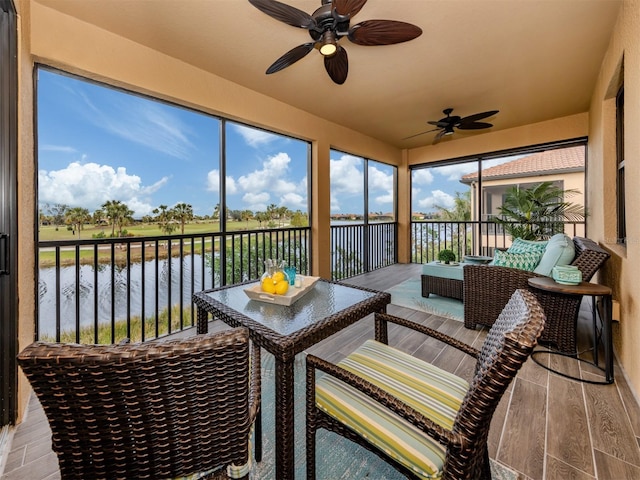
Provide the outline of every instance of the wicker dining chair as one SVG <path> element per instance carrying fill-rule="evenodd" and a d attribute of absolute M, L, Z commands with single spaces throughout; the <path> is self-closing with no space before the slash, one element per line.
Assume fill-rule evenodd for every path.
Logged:
<path fill-rule="evenodd" d="M 550 343 L 561 352 L 575 355 L 577 343 L 577 324 L 582 297 L 577 295 L 566 295 L 540 291 L 529 286 L 528 279 L 543 276 L 534 272 L 499 266 L 469 265 L 464 267 L 464 323 L 467 328 L 475 329 L 477 325 L 491 326 L 514 291 L 521 288 L 532 291 L 538 299 L 547 317 L 545 329 L 540 339 L 540 343 Z M 582 272 L 582 280 L 588 283 L 611 255 L 590 238 L 574 237 L 575 257 L 572 264 Z"/>
<path fill-rule="evenodd" d="M 239 328 L 215 334 L 195 336 L 184 339 L 123 345 L 86 345 L 36 342 L 26 347 L 18 356 L 18 361 L 43 407 L 51 427 L 53 450 L 57 455 L 62 479 L 84 479 L 239 478 L 248 478 L 250 463 L 249 441 L 252 425 L 260 406 L 260 349 L 250 344 L 248 330 Z"/>
<path fill-rule="evenodd" d="M 503 394 L 521 366 L 530 355 L 544 327 L 545 316 L 535 297 L 529 291 L 517 290 L 489 332 L 480 350 L 474 348 L 442 333 L 411 321 L 386 314 L 376 314 L 376 340 L 369 340 L 336 365 L 311 355 L 307 355 L 307 400 L 306 404 L 307 480 L 315 479 L 316 453 L 316 430 L 324 428 L 348 438 L 380 456 L 410 479 L 438 478 L 462 480 L 491 479 L 487 440 L 492 416 Z M 407 327 L 443 342 L 476 359 L 475 373 L 470 383 L 453 374 L 387 345 L 386 322 Z"/>

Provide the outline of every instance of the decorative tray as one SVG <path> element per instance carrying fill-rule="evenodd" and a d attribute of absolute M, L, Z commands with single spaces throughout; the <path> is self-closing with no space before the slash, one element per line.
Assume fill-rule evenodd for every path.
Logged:
<path fill-rule="evenodd" d="M 311 290 L 320 277 L 296 275 L 296 280 L 301 278 L 301 283 L 300 287 L 290 286 L 286 294 L 280 295 L 272 294 L 262 291 L 260 282 L 257 283 L 243 290 L 250 299 L 279 305 L 290 306 Z"/>
<path fill-rule="evenodd" d="M 441 262 L 443 261 L 436 260 L 435 263 L 444 266 L 458 266 L 459 264 L 459 262 L 454 261 L 447 263 Z"/>

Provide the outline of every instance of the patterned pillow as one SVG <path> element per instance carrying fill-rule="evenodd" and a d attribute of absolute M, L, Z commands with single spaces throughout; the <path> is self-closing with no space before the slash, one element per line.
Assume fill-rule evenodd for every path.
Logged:
<path fill-rule="evenodd" d="M 513 253 L 496 250 L 494 256 L 493 265 L 514 268 L 529 271 L 533 271 L 541 260 L 543 252 Z"/>
<path fill-rule="evenodd" d="M 518 254 L 522 253 L 537 252 L 543 254 L 549 242 L 547 241 L 534 241 L 526 240 L 519 238 L 515 238 L 512 244 L 507 251 L 509 253 L 514 253 Z"/>

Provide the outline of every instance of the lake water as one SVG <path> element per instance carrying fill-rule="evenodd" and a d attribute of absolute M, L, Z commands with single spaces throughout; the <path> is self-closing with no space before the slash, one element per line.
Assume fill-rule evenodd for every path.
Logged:
<path fill-rule="evenodd" d="M 154 261 L 132 264 L 129 271 L 116 266 L 113 271 L 110 265 L 100 265 L 96 274 L 92 265 L 81 265 L 79 272 L 79 282 L 76 287 L 76 267 L 61 267 L 60 272 L 60 289 L 56 288 L 56 268 L 39 269 L 39 326 L 40 334 L 56 334 L 56 320 L 57 291 L 60 290 L 60 322 L 61 330 L 76 330 L 76 303 L 78 303 L 80 326 L 93 325 L 96 317 L 96 308 L 99 322 L 110 323 L 112 316 L 117 320 L 127 318 L 127 298 L 130 303 L 130 312 L 132 316 L 142 315 L 143 304 L 145 317 L 155 315 L 156 309 L 160 312 L 174 304 L 178 304 L 181 297 L 186 308 L 191 305 L 192 292 L 212 288 L 213 282 L 211 268 L 205 265 L 203 282 L 202 256 L 197 255 L 181 258 L 176 257 L 159 261 L 157 275 Z M 216 285 L 221 284 L 216 276 Z M 114 298 L 112 302 L 112 283 Z"/>

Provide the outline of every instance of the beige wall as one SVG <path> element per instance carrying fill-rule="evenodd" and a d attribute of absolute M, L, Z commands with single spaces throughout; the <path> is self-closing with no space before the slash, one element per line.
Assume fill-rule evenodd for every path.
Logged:
<path fill-rule="evenodd" d="M 620 324 L 614 324 L 614 337 L 616 354 L 636 392 L 636 396 L 640 396 L 640 355 L 637 347 L 640 343 L 640 310 L 638 290 L 640 283 L 640 223 L 635 210 L 640 203 L 640 135 L 640 33 L 640 0 L 625 0 L 621 9 L 615 30 L 602 65 L 598 81 L 592 97 L 590 112 L 588 163 L 588 194 L 590 210 L 589 235 L 611 251 L 612 256 L 601 277 L 602 281 L 613 288 L 614 298 L 620 301 L 621 312 Z M 626 203 L 627 207 L 626 220 L 628 244 L 626 248 L 616 244 L 616 211 L 615 198 L 616 170 L 615 137 L 615 95 L 622 78 L 625 86 L 625 146 Z"/>
<path fill-rule="evenodd" d="M 589 179 L 590 231 L 596 240 L 605 242 L 610 234 L 604 227 L 604 203 L 603 180 L 604 135 L 602 102 L 623 50 L 625 54 L 628 132 L 640 132 L 640 76 L 639 0 L 627 1 L 622 9 L 619 27 L 607 56 L 589 114 L 585 113 L 503 131 L 487 133 L 476 137 L 442 142 L 438 145 L 403 151 L 254 92 L 147 48 L 73 19 L 28 0 L 18 0 L 21 34 L 20 123 L 19 197 L 20 205 L 20 245 L 25 255 L 20 255 L 19 317 L 21 349 L 32 339 L 36 285 L 33 259 L 36 218 L 32 120 L 33 104 L 31 82 L 32 62 L 38 62 L 209 112 L 311 141 L 313 154 L 312 178 L 313 250 L 313 274 L 329 277 L 329 172 L 329 150 L 333 148 L 401 167 L 399 171 L 399 260 L 406 263 L 409 258 L 408 226 L 410 200 L 408 166 L 416 164 L 584 136 L 590 133 L 594 138 L 589 147 L 588 171 Z M 640 385 L 640 356 L 634 355 L 633 348 L 640 336 L 639 315 L 628 285 L 640 284 L 640 262 L 637 257 L 640 246 L 640 223 L 628 224 L 631 244 L 626 252 L 620 252 L 622 273 L 620 284 L 616 288 L 623 305 L 622 341 L 617 341 L 620 357 L 638 392 Z M 628 134 L 626 147 L 629 159 L 638 158 L 638 135 Z M 640 162 L 628 163 L 628 177 L 637 181 L 640 177 Z M 629 189 L 628 205 L 636 204 L 640 191 Z M 21 392 L 26 385 L 21 381 Z"/>
<path fill-rule="evenodd" d="M 15 2 L 19 18 L 18 29 L 18 128 L 19 132 L 18 145 L 18 162 L 17 166 L 18 180 L 17 190 L 18 198 L 18 252 L 17 256 L 18 280 L 18 302 L 17 311 L 19 322 L 18 326 L 19 350 L 33 341 L 35 325 L 36 276 L 35 257 L 35 227 L 37 223 L 35 216 L 36 209 L 34 192 L 35 166 L 33 156 L 34 146 L 33 123 L 33 89 L 29 31 L 25 26 L 24 20 L 29 18 L 29 1 L 20 0 Z M 29 384 L 20 372 L 18 394 L 19 398 L 18 417 L 22 417 L 30 390 Z"/>

